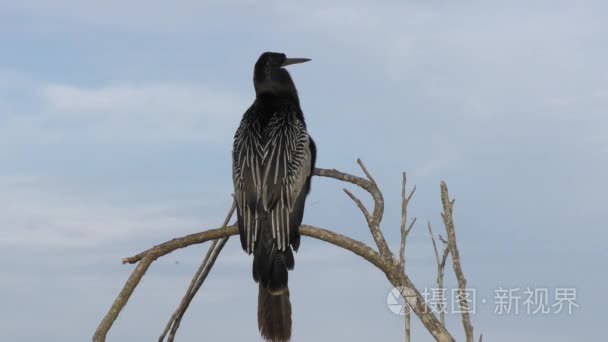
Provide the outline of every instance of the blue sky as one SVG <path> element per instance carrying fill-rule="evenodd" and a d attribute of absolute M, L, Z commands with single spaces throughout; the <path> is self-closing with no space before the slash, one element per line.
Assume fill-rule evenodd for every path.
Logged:
<path fill-rule="evenodd" d="M 355 159 L 362 158 L 385 192 L 386 208 L 383 230 L 394 248 L 398 240 L 400 173 L 407 170 L 410 182 L 418 187 L 410 212 L 419 219 L 408 243 L 408 272 L 419 288 L 434 286 L 434 257 L 424 222 L 431 220 L 436 232 L 441 232 L 439 182 L 445 179 L 455 200 L 455 219 L 464 270 L 479 299 L 473 325 L 489 341 L 597 340 L 606 303 L 603 294 L 607 250 L 605 195 L 608 170 L 608 91 L 606 3 L 598 1 L 407 1 L 367 2 L 279 1 L 108 1 L 102 2 L 21 0 L 17 2 L 0 1 L 0 321 L 4 338 L 13 341 L 88 341 L 133 267 L 120 264 L 121 258 L 173 237 L 218 226 L 231 202 L 230 142 L 243 112 L 253 100 L 252 68 L 260 52 L 279 51 L 313 61 L 289 68 L 297 85 L 309 128 L 319 147 L 318 166 L 358 173 Z M 390 286 L 382 274 L 354 255 L 305 238 L 290 277 L 294 315 L 294 341 L 338 341 L 403 340 L 402 320 L 386 307 Z M 183 340 L 256 340 L 256 288 L 250 276 L 251 260 L 243 253 L 236 239 L 230 241 L 183 322 L 178 336 Z M 110 333 L 109 341 L 154 341 L 182 295 L 206 248 L 198 246 L 163 257 L 152 267 Z M 305 221 L 372 243 L 359 212 L 335 181 L 315 178 Z M 495 288 L 576 288 L 578 307 L 572 315 L 494 314 L 493 296 Z M 413 321 L 414 341 L 432 340 L 417 320 Z M 459 341 L 463 337 L 458 316 L 448 316 L 448 325 Z"/>

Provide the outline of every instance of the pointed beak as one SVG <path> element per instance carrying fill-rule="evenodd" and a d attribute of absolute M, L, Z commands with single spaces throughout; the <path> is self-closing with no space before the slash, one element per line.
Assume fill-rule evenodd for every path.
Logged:
<path fill-rule="evenodd" d="M 289 65 L 302 63 L 310 61 L 312 59 L 304 58 L 287 58 L 281 66 L 282 67 L 288 66 Z"/>

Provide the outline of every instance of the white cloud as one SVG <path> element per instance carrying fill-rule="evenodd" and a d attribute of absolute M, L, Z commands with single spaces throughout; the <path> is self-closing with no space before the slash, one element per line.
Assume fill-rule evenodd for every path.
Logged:
<path fill-rule="evenodd" d="M 33 102 L 35 108 L 0 117 L 0 138 L 8 143 L 28 141 L 50 142 L 65 141 L 126 142 L 146 143 L 196 141 L 224 141 L 231 137 L 243 111 L 247 108 L 249 99 L 243 96 L 209 88 L 205 85 L 188 83 L 158 83 L 139 84 L 115 84 L 98 87 L 85 87 L 61 84 L 39 84 L 29 89 L 30 108 Z M 18 108 L 9 103 L 4 106 Z M 4 99 L 1 103 L 7 103 L 10 99 Z"/>
<path fill-rule="evenodd" d="M 2 149 L 1 157 L 8 157 L 6 161 L 19 160 L 19 145 L 43 145 L 58 143 L 67 146 L 87 143 L 120 144 L 126 146 L 137 144 L 151 144 L 160 145 L 176 142 L 208 143 L 229 141 L 250 99 L 195 83 L 123 83 L 92 87 L 40 82 L 14 72 L 2 72 L 13 81 L 0 82 L 0 105 L 8 111 L 0 113 L 0 145 L 14 147 Z M 78 246 L 122 240 L 138 236 L 150 237 L 159 232 L 192 232 L 207 226 L 216 226 L 215 213 L 206 213 L 205 195 L 195 196 L 178 191 L 168 198 L 124 199 L 116 192 L 107 197 L 97 189 L 71 185 L 69 178 L 59 179 L 47 174 L 46 166 L 20 173 L 18 164 L 12 170 L 0 172 L 0 206 L 2 214 L 0 218 L 0 244 L 67 246 Z M 62 148 L 52 150 L 60 157 Z"/>
<path fill-rule="evenodd" d="M 465 2 L 456 4 L 432 2 L 383 2 L 375 4 L 354 1 L 328 4 L 320 2 L 281 3 L 279 17 L 285 27 L 299 34 L 315 35 L 333 42 L 343 50 L 336 53 L 357 54 L 357 60 L 365 59 L 363 74 L 367 70 L 385 80 L 393 87 L 409 94 L 457 108 L 471 118 L 484 118 L 523 113 L 519 109 L 542 105 L 545 98 L 556 96 L 555 92 L 566 92 L 557 96 L 566 98 L 584 96 L 593 91 L 601 79 L 593 67 L 606 58 L 606 52 L 597 45 L 603 35 L 599 27 L 603 19 L 598 8 L 605 6 L 598 2 L 588 6 L 577 3 L 551 4 L 551 11 L 538 4 L 534 6 L 503 5 L 492 3 Z M 518 109 L 498 112 L 495 107 Z"/>
<path fill-rule="evenodd" d="M 149 33 L 153 32 L 164 33 L 177 33 L 191 30 L 215 18 L 207 15 L 214 10 L 223 9 L 230 9 L 236 6 L 244 6 L 253 1 L 240 1 L 236 3 L 230 3 L 219 1 L 207 1 L 185 0 L 174 2 L 155 0 L 146 1 L 140 0 L 124 1 L 84 2 L 76 0 L 61 0 L 50 2 L 31 0 L 24 0 L 16 2 L 4 1 L 0 2 L 0 10 L 4 13 L 12 13 L 24 17 L 32 17 L 38 19 L 28 26 L 25 30 L 38 30 L 42 28 L 53 31 L 67 31 L 75 25 L 88 28 Z M 201 20 L 202 16 L 210 20 Z"/>
<path fill-rule="evenodd" d="M 0 206 L 2 210 L 0 217 L 0 245 L 57 246 L 79 246 L 97 244 L 140 236 L 150 237 L 163 232 L 194 232 L 206 226 L 213 227 L 219 225 L 211 218 L 207 220 L 195 213 L 184 213 L 180 208 L 189 207 L 200 207 L 202 212 L 205 206 L 203 199 L 179 199 L 148 201 L 144 203 L 115 203 L 78 193 L 71 192 L 49 185 L 47 181 L 41 178 L 20 176 L 1 176 L 0 187 L 4 190 L 0 194 Z"/>

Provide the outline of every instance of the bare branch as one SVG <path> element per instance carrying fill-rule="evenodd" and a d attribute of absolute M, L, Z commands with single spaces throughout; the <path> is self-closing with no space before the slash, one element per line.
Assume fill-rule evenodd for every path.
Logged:
<path fill-rule="evenodd" d="M 466 280 L 461 266 L 459 252 L 457 247 L 455 231 L 452 214 L 454 200 L 450 200 L 448 192 L 447 185 L 442 181 L 440 185 L 443 208 L 442 218 L 448 235 L 448 244 L 450 251 L 453 267 L 458 283 L 459 289 L 458 293 L 462 315 L 462 319 L 467 342 L 473 342 L 473 328 L 470 321 L 468 303 L 466 296 Z"/>
<path fill-rule="evenodd" d="M 364 164 L 363 163 L 360 159 L 357 159 L 357 162 L 360 167 L 368 179 L 373 185 L 377 185 L 374 178 L 372 176 L 368 171 Z"/>
<path fill-rule="evenodd" d="M 314 170 L 314 174 L 320 176 L 334 178 L 334 179 L 346 181 L 359 186 L 368 192 L 372 197 L 374 201 L 374 208 L 372 213 L 369 217 L 368 224 L 372 235 L 380 253 L 383 257 L 392 259 L 392 254 L 384 237 L 380 229 L 380 223 L 382 219 L 384 210 L 384 200 L 381 192 L 378 187 L 376 182 L 360 159 L 356 161 L 368 179 L 367 180 L 359 177 L 343 173 L 334 169 L 323 169 L 317 168 Z"/>
<path fill-rule="evenodd" d="M 401 217 L 401 236 L 399 258 L 399 263 L 401 264 L 401 268 L 405 266 L 405 249 L 407 237 L 412 228 L 416 221 L 415 217 L 406 229 L 407 217 L 407 208 L 410 201 L 416 189 L 416 187 L 413 188 L 409 195 L 406 195 L 406 189 L 407 177 L 405 171 L 402 174 L 402 188 L 401 194 L 402 198 Z"/>
<path fill-rule="evenodd" d="M 238 228 L 234 225 L 224 227 L 206 231 L 171 240 L 148 250 L 131 257 L 123 259 L 123 263 L 135 263 L 139 262 L 120 292 L 116 299 L 98 327 L 93 337 L 93 342 L 104 342 L 106 337 L 107 333 L 122 310 L 127 303 L 134 290 L 153 261 L 160 257 L 170 253 L 177 249 L 204 242 L 238 234 Z"/>
<path fill-rule="evenodd" d="M 393 286 L 405 286 L 404 296 L 414 311 L 432 335 L 439 341 L 453 341 L 450 335 L 432 313 L 431 309 L 427 307 L 423 297 L 416 289 L 407 275 L 396 273 L 393 265 L 387 264 L 380 254 L 365 244 L 340 234 L 321 228 L 306 225 L 302 225 L 299 230 L 302 235 L 312 237 L 335 245 L 348 250 L 362 257 L 384 272 Z M 236 224 L 211 230 L 171 240 L 146 251 L 125 259 L 129 262 L 141 261 L 110 310 L 98 328 L 94 338 L 94 342 L 103 342 L 110 327 L 128 300 L 150 263 L 159 257 L 170 253 L 181 248 L 211 240 L 238 234 Z"/>
<path fill-rule="evenodd" d="M 406 174 L 404 171 L 402 174 L 402 183 L 401 192 L 402 200 L 400 232 L 401 239 L 400 243 L 399 260 L 396 262 L 401 266 L 399 267 L 405 268 L 405 249 L 408 235 L 415 221 L 415 218 L 411 223 L 409 228 L 406 229 L 407 215 L 407 206 L 413 192 L 408 197 L 406 194 L 406 187 L 407 179 Z M 411 342 L 411 312 L 408 306 L 404 316 L 405 328 L 405 342 Z"/>
<path fill-rule="evenodd" d="M 208 230 L 201 232 L 192 234 L 182 237 L 173 239 L 144 251 L 133 256 L 122 259 L 122 264 L 133 264 L 138 262 L 146 256 L 154 257 L 154 259 L 172 252 L 177 249 L 184 248 L 194 244 L 198 244 L 217 239 L 238 234 L 238 229 L 235 223 L 229 226 Z"/>
<path fill-rule="evenodd" d="M 362 257 L 382 271 L 393 286 L 398 287 L 403 287 L 402 295 L 410 307 L 419 318 L 425 327 L 437 341 L 446 342 L 455 341 L 425 302 L 422 296 L 400 265 L 396 264 L 380 230 L 379 225 L 382 218 L 384 207 L 383 199 L 375 181 L 366 169 L 361 161 L 357 161 L 369 180 L 339 172 L 335 170 L 315 169 L 316 175 L 334 178 L 356 184 L 370 193 L 374 200 L 374 207 L 369 226 L 375 241 L 378 246 L 379 252 L 363 243 L 343 235 L 321 228 L 305 225 L 300 226 L 300 234 L 322 240 L 348 250 Z M 152 262 L 158 258 L 178 249 L 212 240 L 222 239 L 239 233 L 235 224 L 173 239 L 133 256 L 123 259 L 123 263 L 139 263 L 97 329 L 93 338 L 94 342 L 103 342 L 110 328 Z M 202 263 L 209 266 L 200 272 L 203 281 L 213 264 L 212 259 L 214 252 L 210 252 L 208 261 Z M 201 284 L 201 280 L 193 281 L 192 295 L 196 292 L 195 288 Z M 217 245 L 209 251 L 218 251 Z M 406 199 L 409 200 L 413 194 L 414 189 Z M 407 230 L 411 229 L 415 221 L 413 221 Z"/>
<path fill-rule="evenodd" d="M 179 328 L 182 318 L 194 297 L 202 285 L 214 264 L 219 254 L 225 245 L 229 237 L 225 237 L 218 240 L 214 240 L 207 253 L 203 261 L 194 276 L 189 287 L 175 312 L 174 312 L 158 340 L 160 342 L 164 341 L 165 337 L 170 330 L 168 341 L 173 342 L 178 328 Z M 223 224 L 223 227 L 227 226 L 233 214 L 236 207 L 236 201 L 233 200 L 232 207 L 228 212 Z"/>
<path fill-rule="evenodd" d="M 411 340 L 411 314 L 409 308 L 408 308 L 404 315 L 405 319 L 405 342 L 410 342 Z"/>
<path fill-rule="evenodd" d="M 443 292 L 444 286 L 444 274 L 446 261 L 449 254 L 449 248 L 446 243 L 446 245 L 444 249 L 442 258 L 440 259 L 438 250 L 437 246 L 431 226 L 430 222 L 428 222 L 428 229 L 431 239 L 433 247 L 436 260 L 437 268 L 437 277 L 436 282 L 437 282 L 440 295 L 438 306 L 442 303 L 444 303 L 444 296 Z M 439 311 L 441 324 L 445 327 L 445 311 L 442 307 Z"/>
<path fill-rule="evenodd" d="M 416 223 L 417 219 L 418 218 L 413 218 L 413 220 L 411 221 L 409 226 L 408 227 L 407 231 L 411 230 L 415 223 Z"/>
<path fill-rule="evenodd" d="M 359 198 L 358 198 L 351 192 L 348 189 L 344 188 L 343 190 L 355 203 L 359 208 L 363 214 L 365 219 L 368 223 L 369 224 L 371 218 L 367 209 Z"/>
<path fill-rule="evenodd" d="M 104 342 L 106 338 L 107 333 L 113 324 L 118 315 L 125 305 L 147 270 L 151 264 L 156 258 L 152 254 L 142 257 L 141 261 L 137 266 L 128 279 L 106 315 L 101 322 L 95 332 L 93 339 L 94 342 Z"/>
<path fill-rule="evenodd" d="M 406 265 L 405 264 L 405 248 L 407 236 L 409 232 L 406 230 L 407 212 L 407 207 L 408 201 L 406 195 L 406 189 L 407 177 L 405 172 L 402 173 L 402 180 L 401 195 L 402 199 L 401 214 L 401 222 L 400 226 L 401 232 L 400 250 L 399 255 L 399 261 L 402 266 Z M 408 340 L 408 336 L 406 333 L 406 340 Z"/>
<path fill-rule="evenodd" d="M 175 313 L 168 340 L 168 342 L 173 342 L 177 331 L 180 325 L 182 319 L 192 300 L 206 279 L 219 255 L 229 238 L 230 237 L 226 237 L 214 241 L 210 247 L 205 259 L 201 265 L 201 270 L 197 278 L 192 280 L 195 281 L 193 288 L 187 293 L 185 295 L 180 306 Z M 159 338 L 159 342 L 163 341 L 166 332 L 164 332 Z"/>
<path fill-rule="evenodd" d="M 428 230 L 431 238 L 431 239 L 433 247 L 437 265 L 440 265 L 439 253 L 438 252 L 437 246 L 432 230 L 431 225 L 429 220 L 427 223 Z"/>
<path fill-rule="evenodd" d="M 432 312 L 431 308 L 426 303 L 423 297 L 401 268 L 401 273 L 397 278 L 393 278 L 393 274 L 387 274 L 387 277 L 395 287 L 403 286 L 402 295 L 410 307 L 421 321 L 425 327 L 437 341 L 444 342 L 451 342 L 455 341 L 450 334 Z"/>
<path fill-rule="evenodd" d="M 372 191 L 373 185 L 370 181 L 360 177 L 341 172 L 335 169 L 327 169 L 315 168 L 314 175 L 324 177 L 331 178 L 347 182 L 356 185 L 360 187 L 368 192 Z"/>

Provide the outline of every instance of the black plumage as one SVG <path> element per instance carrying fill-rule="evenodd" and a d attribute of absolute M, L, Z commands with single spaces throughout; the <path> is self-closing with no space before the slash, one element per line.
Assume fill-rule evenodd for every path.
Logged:
<path fill-rule="evenodd" d="M 288 286 L 288 271 L 294 268 L 293 250 L 297 251 L 300 243 L 299 227 L 303 217 L 306 197 L 310 189 L 310 181 L 315 164 L 316 150 L 314 142 L 307 131 L 296 88 L 285 66 L 309 60 L 300 58 L 292 59 L 281 53 L 266 52 L 259 57 L 254 69 L 255 101 L 245 113 L 235 135 L 233 151 L 233 176 L 240 238 L 243 250 L 254 255 L 252 272 L 254 280 L 259 283 L 258 312 L 258 323 L 261 334 L 267 341 L 288 341 L 291 335 L 291 309 Z"/>

